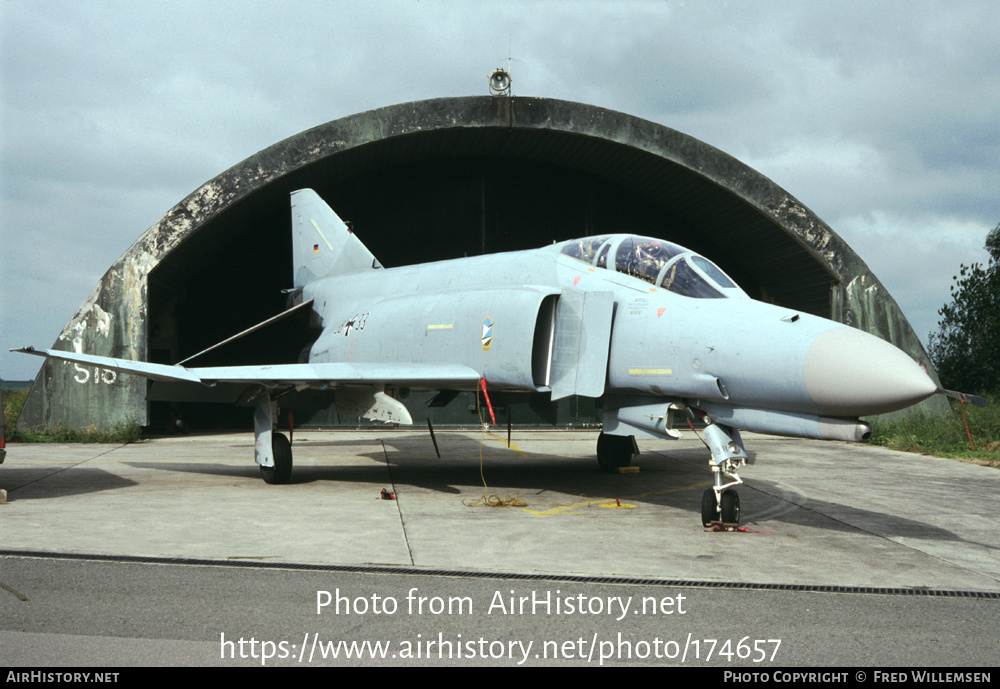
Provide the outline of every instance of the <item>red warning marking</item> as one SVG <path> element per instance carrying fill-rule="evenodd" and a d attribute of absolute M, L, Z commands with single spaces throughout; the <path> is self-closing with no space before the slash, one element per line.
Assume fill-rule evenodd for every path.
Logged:
<path fill-rule="evenodd" d="M 486 386 L 486 382 L 485 377 L 480 380 L 480 384 L 485 398 L 492 423 L 494 425 L 496 425 L 495 417 L 491 402 L 487 392 Z"/>
<path fill-rule="evenodd" d="M 746 528 L 714 521 L 711 526 L 706 528 L 706 530 L 714 532 L 727 532 L 750 533 L 775 533 L 772 531 L 764 531 L 750 530 Z"/>

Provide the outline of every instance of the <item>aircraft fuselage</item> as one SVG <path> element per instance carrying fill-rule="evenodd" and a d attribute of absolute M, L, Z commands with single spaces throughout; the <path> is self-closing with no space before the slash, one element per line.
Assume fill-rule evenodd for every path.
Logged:
<path fill-rule="evenodd" d="M 820 317 L 753 300 L 736 288 L 713 298 L 686 296 L 639 277 L 564 254 L 567 243 L 537 249 L 338 275 L 307 284 L 304 293 L 322 319 L 324 332 L 311 349 L 310 362 L 358 362 L 459 363 L 480 371 L 490 387 L 504 390 L 543 393 L 606 395 L 606 408 L 615 409 L 681 402 L 707 410 L 738 428 L 792 435 L 860 440 L 867 428 L 845 420 L 902 408 L 931 395 L 937 387 L 909 356 L 877 337 Z M 620 432 L 660 435 L 655 423 L 645 429 L 630 420 Z M 640 242 L 649 239 L 611 235 L 604 243 Z"/>

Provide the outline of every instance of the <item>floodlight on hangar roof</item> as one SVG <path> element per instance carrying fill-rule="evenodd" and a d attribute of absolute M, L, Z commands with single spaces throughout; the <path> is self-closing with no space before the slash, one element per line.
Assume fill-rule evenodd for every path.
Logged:
<path fill-rule="evenodd" d="M 537 246 L 556 240 L 617 230 L 666 238 L 710 256 L 754 297 L 837 320 L 882 336 L 931 367 L 919 341 L 890 295 L 848 245 L 812 212 L 769 179 L 720 150 L 673 129 L 626 114 L 584 104 L 542 98 L 485 96 L 438 99 L 395 105 L 334 120 L 285 139 L 239 163 L 198 188 L 149 228 L 107 273 L 53 346 L 110 356 L 174 363 L 282 309 L 281 289 L 291 286 L 288 195 L 300 187 L 313 187 L 346 219 L 353 220 L 368 248 L 387 266 Z M 22 417 L 24 428 L 59 423 L 72 427 L 109 426 L 127 416 L 149 423 L 145 380 L 113 380 L 82 386 L 74 367 L 45 362 Z M 249 358 L 253 353 L 239 350 L 226 356 Z"/>

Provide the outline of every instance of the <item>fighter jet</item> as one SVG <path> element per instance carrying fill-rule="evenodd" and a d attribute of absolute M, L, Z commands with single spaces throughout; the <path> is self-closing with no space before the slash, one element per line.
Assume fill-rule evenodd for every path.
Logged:
<path fill-rule="evenodd" d="M 316 192 L 304 189 L 291 193 L 295 308 L 308 308 L 323 330 L 299 364 L 194 368 L 28 348 L 19 351 L 205 389 L 254 406 L 255 459 L 267 483 L 286 483 L 293 472 L 289 438 L 275 431 L 278 409 L 306 393 L 334 398 L 339 412 L 390 423 L 412 424 L 411 416 L 399 398 L 409 390 L 439 391 L 432 404 L 444 404 L 462 390 L 549 404 L 572 395 L 601 399 L 604 425 L 596 444 L 599 466 L 611 472 L 629 464 L 638 451 L 635 438 L 679 438 L 677 426 L 700 421 L 709 449 L 713 486 L 702 494 L 702 524 L 738 524 L 740 471 L 748 458 L 740 431 L 861 442 L 872 430 L 860 417 L 903 409 L 941 391 L 913 358 L 877 337 L 824 318 L 753 300 L 711 260 L 670 241 L 628 234 L 610 234 L 566 241 L 541 248 L 385 269 Z"/>

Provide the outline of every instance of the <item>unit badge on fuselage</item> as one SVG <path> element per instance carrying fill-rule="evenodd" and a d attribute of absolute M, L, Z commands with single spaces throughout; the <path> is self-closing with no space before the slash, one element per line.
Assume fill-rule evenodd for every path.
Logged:
<path fill-rule="evenodd" d="M 486 317 L 482 323 L 481 340 L 484 351 L 489 351 L 492 342 L 493 330 L 493 323 L 490 317 Z"/>

